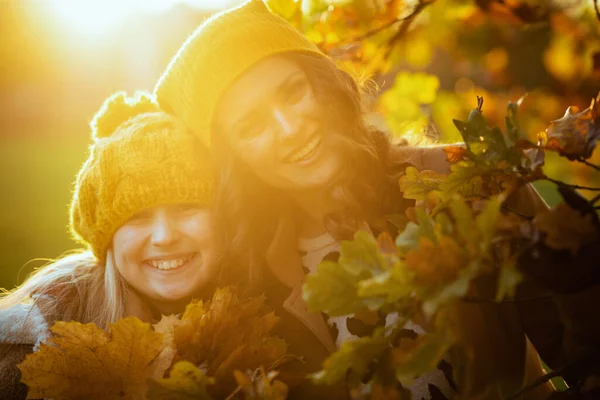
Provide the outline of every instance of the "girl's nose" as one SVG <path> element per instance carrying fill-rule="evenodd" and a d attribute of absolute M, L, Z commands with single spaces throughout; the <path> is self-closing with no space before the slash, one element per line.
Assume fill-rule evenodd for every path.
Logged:
<path fill-rule="evenodd" d="M 151 239 L 152 245 L 160 247 L 166 247 L 171 245 L 177 241 L 179 234 L 175 219 L 170 216 L 169 213 L 163 210 L 164 211 L 157 212 L 154 217 L 152 223 Z"/>

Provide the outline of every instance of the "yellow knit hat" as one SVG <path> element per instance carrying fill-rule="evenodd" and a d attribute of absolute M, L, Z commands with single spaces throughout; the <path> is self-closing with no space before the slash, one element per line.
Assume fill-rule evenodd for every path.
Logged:
<path fill-rule="evenodd" d="M 101 261 L 105 260 L 108 247 L 116 230 L 130 218 L 145 209 L 163 204 L 184 203 L 208 204 L 212 190 L 212 177 L 207 149 L 178 119 L 160 111 L 157 105 L 148 94 L 139 94 L 134 98 L 128 98 L 121 91 L 108 98 L 91 122 L 93 143 L 90 149 L 90 154 L 77 176 L 70 212 L 70 228 L 75 239 L 88 246 Z"/>
<path fill-rule="evenodd" d="M 249 0 L 241 5 L 214 15 L 202 23 L 188 38 L 171 61 L 159 80 L 154 91 L 157 100 L 161 108 L 176 115 L 184 121 L 206 144 L 210 144 L 214 111 L 224 91 L 244 72 L 253 65 L 269 56 L 281 53 L 296 52 L 311 54 L 323 57 L 323 53 L 309 40 L 284 19 L 268 10 L 262 0 Z"/>

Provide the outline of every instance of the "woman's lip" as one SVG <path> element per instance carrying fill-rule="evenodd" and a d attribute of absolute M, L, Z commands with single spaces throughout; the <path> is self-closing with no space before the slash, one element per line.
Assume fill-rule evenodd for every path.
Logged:
<path fill-rule="evenodd" d="M 298 165 L 302 165 L 307 164 L 313 161 L 320 152 L 323 145 L 323 137 L 318 138 L 317 136 L 313 136 L 304 146 L 308 145 L 312 141 L 318 139 L 316 144 L 314 148 L 309 151 L 310 156 L 308 158 L 297 161 L 290 161 L 291 156 L 299 150 L 293 152 L 284 159 L 284 164 Z"/>

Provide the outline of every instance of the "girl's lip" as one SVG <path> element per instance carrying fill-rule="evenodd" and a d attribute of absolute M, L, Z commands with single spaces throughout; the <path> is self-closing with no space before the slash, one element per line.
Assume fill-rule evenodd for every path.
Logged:
<path fill-rule="evenodd" d="M 192 265 L 192 264 L 198 257 L 198 253 L 190 253 L 193 255 L 183 264 L 175 268 L 169 269 L 160 269 L 152 265 L 147 261 L 143 262 L 147 267 L 152 269 L 156 272 L 160 274 L 172 274 L 180 272 Z"/>

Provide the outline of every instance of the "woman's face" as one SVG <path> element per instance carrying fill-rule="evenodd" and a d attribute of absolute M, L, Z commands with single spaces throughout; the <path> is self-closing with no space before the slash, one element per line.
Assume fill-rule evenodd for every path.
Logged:
<path fill-rule="evenodd" d="M 241 76 L 225 93 L 216 112 L 217 124 L 224 135 L 231 151 L 268 184 L 277 188 L 290 191 L 304 191 L 322 188 L 332 182 L 341 169 L 341 158 L 336 145 L 336 134 L 330 130 L 324 122 L 327 117 L 317 99 L 305 72 L 293 61 L 280 56 L 273 56 L 258 63 Z"/>
<path fill-rule="evenodd" d="M 151 300 L 159 302 L 175 302 L 181 300 L 187 300 L 214 278 L 217 272 L 217 264 L 210 213 L 196 204 L 174 204 L 154 207 L 137 214 L 120 227 L 114 235 L 112 245 L 116 268 L 128 284 Z"/>

